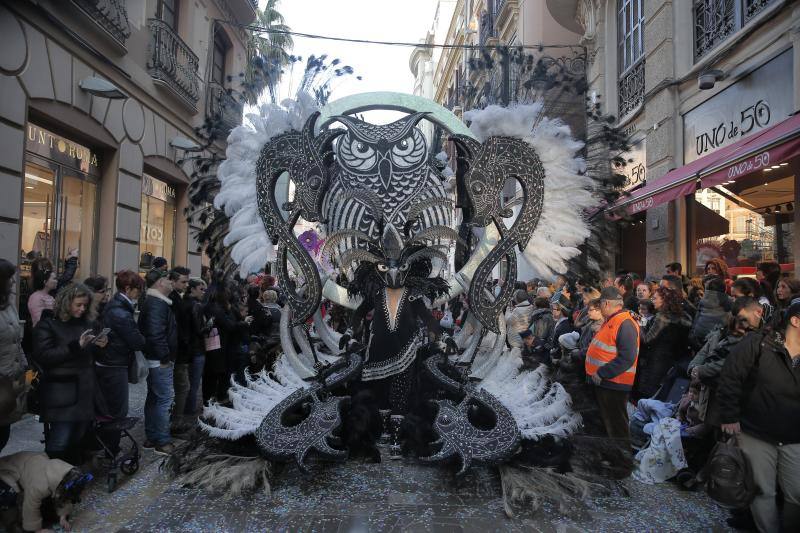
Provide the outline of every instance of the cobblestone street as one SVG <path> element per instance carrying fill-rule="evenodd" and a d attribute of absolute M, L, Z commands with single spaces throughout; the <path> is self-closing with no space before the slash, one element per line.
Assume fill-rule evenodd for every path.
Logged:
<path fill-rule="evenodd" d="M 261 492 L 236 500 L 228 500 L 178 486 L 159 470 L 160 456 L 144 449 L 141 471 L 129 478 L 123 475 L 115 493 L 107 493 L 103 471 L 98 472 L 88 495 L 79 506 L 74 525 L 76 531 L 110 532 L 115 531 L 147 532 L 184 531 L 304 531 L 312 532 L 421 531 L 451 532 L 476 531 L 576 532 L 581 531 L 726 531 L 724 519 L 728 514 L 703 494 L 681 492 L 670 484 L 649 486 L 631 480 L 625 481 L 631 497 L 602 498 L 588 502 L 587 509 L 566 518 L 547 505 L 534 514 L 522 512 L 512 520 L 504 514 L 499 475 L 488 469 L 475 469 L 459 483 L 454 484 L 450 473 L 440 468 L 424 466 L 410 460 L 399 462 L 387 460 L 380 464 L 353 462 L 315 467 L 311 476 L 303 476 L 295 467 L 287 467 L 274 482 L 270 498 Z M 3 455 L 27 449 L 41 449 L 41 425 L 29 417 L 13 426 L 11 440 Z M 131 408 L 133 416 L 141 416 L 145 389 L 139 385 L 131 385 Z M 138 441 L 143 440 L 143 426 L 141 422 L 133 429 Z"/>

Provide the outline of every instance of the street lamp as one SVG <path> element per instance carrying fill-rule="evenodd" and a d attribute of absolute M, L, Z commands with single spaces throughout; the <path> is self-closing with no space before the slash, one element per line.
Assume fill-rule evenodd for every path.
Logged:
<path fill-rule="evenodd" d="M 86 92 L 95 96 L 110 99 L 127 99 L 128 97 L 122 90 L 112 83 L 102 78 L 92 76 L 84 79 L 79 82 L 79 87 Z"/>

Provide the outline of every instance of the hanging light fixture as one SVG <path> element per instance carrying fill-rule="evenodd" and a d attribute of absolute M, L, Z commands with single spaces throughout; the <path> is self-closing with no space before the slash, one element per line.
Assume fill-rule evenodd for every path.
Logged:
<path fill-rule="evenodd" d="M 128 97 L 120 88 L 107 80 L 96 77 L 87 77 L 79 82 L 79 87 L 84 91 L 95 96 L 111 99 L 127 99 Z"/>

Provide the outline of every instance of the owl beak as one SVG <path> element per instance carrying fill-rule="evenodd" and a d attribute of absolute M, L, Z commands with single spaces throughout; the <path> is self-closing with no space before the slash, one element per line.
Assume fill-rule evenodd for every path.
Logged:
<path fill-rule="evenodd" d="M 395 286 L 397 281 L 397 276 L 399 271 L 398 268 L 390 268 L 388 272 L 388 275 L 391 280 L 391 282 L 392 286 Z"/>
<path fill-rule="evenodd" d="M 388 184 L 391 176 L 392 170 L 392 165 L 389 156 L 388 152 L 380 153 L 380 160 L 378 168 L 380 177 L 384 184 Z"/>

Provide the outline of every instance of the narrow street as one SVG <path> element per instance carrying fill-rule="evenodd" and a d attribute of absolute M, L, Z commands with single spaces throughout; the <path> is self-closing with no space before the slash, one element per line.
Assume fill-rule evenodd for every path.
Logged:
<path fill-rule="evenodd" d="M 729 531 L 724 525 L 727 512 L 702 494 L 682 492 L 669 483 L 651 487 L 629 479 L 625 483 L 631 497 L 619 496 L 588 501 L 586 508 L 565 516 L 548 504 L 534 514 L 519 508 L 518 516 L 510 520 L 504 513 L 499 477 L 494 469 L 476 468 L 458 483 L 453 483 L 452 474 L 438 466 L 428 467 L 410 459 L 373 464 L 361 462 L 316 465 L 311 476 L 304 476 L 293 466 L 286 467 L 273 484 L 271 497 L 260 491 L 234 501 L 178 486 L 158 469 L 162 457 L 143 449 L 141 470 L 132 477 L 122 475 L 116 492 L 107 494 L 104 473 L 100 471 L 76 512 L 75 531 L 110 532 L 268 531 L 347 532 L 433 531 L 437 532 L 486 531 L 552 532 L 607 531 Z M 28 417 L 12 427 L 12 440 L 2 455 L 22 450 L 43 449 L 40 424 Z M 146 389 L 140 385 L 130 385 L 132 416 L 141 416 Z M 145 440 L 141 421 L 132 432 L 139 442 Z"/>

